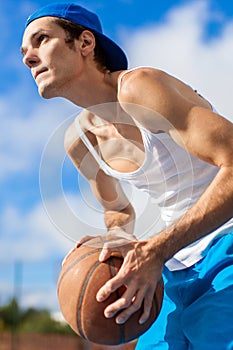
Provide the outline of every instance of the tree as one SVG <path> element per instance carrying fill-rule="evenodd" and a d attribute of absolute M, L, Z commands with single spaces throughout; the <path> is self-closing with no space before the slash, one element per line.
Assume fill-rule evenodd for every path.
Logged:
<path fill-rule="evenodd" d="M 20 326 L 20 331 L 26 332 L 47 333 L 72 334 L 73 332 L 68 325 L 60 322 L 53 319 L 50 314 L 49 311 L 45 310 L 28 309 L 23 313 L 22 318 L 22 322 Z"/>
<path fill-rule="evenodd" d="M 16 332 L 39 333 L 49 333 L 70 334 L 74 334 L 70 327 L 65 323 L 60 322 L 53 319 L 50 314 L 49 310 L 39 310 L 32 308 L 25 310 L 21 310 L 16 299 L 14 297 L 7 305 L 0 307 L 0 324 L 1 330 L 7 330 L 13 332 L 18 331 Z"/>
<path fill-rule="evenodd" d="M 17 301 L 14 297 L 6 306 L 0 307 L 0 317 L 2 325 L 2 328 L 8 330 L 12 330 L 17 328 L 20 322 L 21 312 Z"/>

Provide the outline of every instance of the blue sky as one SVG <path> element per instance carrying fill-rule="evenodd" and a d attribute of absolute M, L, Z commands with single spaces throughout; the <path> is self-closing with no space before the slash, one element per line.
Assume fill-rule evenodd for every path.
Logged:
<path fill-rule="evenodd" d="M 77 174 L 64 154 L 63 145 L 63 136 L 65 128 L 81 109 L 62 99 L 44 100 L 37 94 L 37 90 L 28 70 L 21 62 L 21 55 L 19 51 L 25 20 L 37 8 L 51 2 L 44 0 L 3 0 L 0 4 L 0 42 L 1 64 L 0 95 L 0 158 L 1 162 L 0 181 L 1 196 L 0 201 L 0 304 L 12 296 L 16 288 L 23 306 L 44 306 L 57 311 L 56 290 L 56 280 L 62 258 L 72 246 L 75 239 L 82 233 L 95 232 L 103 229 L 101 210 L 91 194 L 85 181 Z M 149 0 L 142 1 L 136 0 L 91 0 L 78 2 L 100 15 L 104 32 L 121 45 L 128 55 L 130 67 L 150 65 L 165 70 L 196 88 L 209 99 L 226 118 L 233 120 L 232 104 L 233 48 L 233 2 L 226 0 L 165 1 Z M 132 193 L 139 216 L 144 210 L 137 193 Z"/>

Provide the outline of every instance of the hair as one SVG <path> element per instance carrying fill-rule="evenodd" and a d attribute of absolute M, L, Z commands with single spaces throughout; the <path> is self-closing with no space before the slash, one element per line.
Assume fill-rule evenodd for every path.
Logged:
<path fill-rule="evenodd" d="M 96 44 L 94 50 L 94 61 L 96 62 L 97 66 L 101 71 L 105 71 L 108 69 L 106 56 L 95 34 L 89 29 L 83 26 L 62 18 L 56 18 L 55 17 L 54 22 L 62 28 L 63 28 L 66 34 L 66 42 L 69 46 L 71 48 L 75 47 L 74 46 L 74 40 L 79 38 L 81 34 L 84 30 L 88 30 L 92 32 L 95 38 Z"/>

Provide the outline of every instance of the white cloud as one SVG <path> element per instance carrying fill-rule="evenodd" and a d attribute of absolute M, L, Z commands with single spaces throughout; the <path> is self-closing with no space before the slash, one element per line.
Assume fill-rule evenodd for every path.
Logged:
<path fill-rule="evenodd" d="M 53 286 L 49 288 L 47 287 L 43 289 L 41 287 L 36 290 L 36 288 L 31 289 L 24 289 L 24 293 L 20 303 L 21 307 L 26 309 L 29 308 L 44 308 L 48 310 L 52 310 L 52 311 L 56 310 L 56 314 L 57 316 L 60 314 L 58 310 L 59 310 L 57 295 L 56 290 L 56 285 L 54 284 Z M 61 315 L 59 321 L 63 319 Z"/>
<path fill-rule="evenodd" d="M 13 174 L 29 172 L 34 164 L 39 164 L 41 154 L 53 130 L 72 113 L 74 113 L 75 108 L 64 101 L 57 100 L 52 103 L 45 104 L 41 103 L 32 103 L 32 109 L 28 118 L 23 115 L 23 110 L 18 109 L 16 105 L 10 103 L 11 98 L 9 97 L 0 100 L 1 118 L 0 141 L 0 163 L 3 165 L 0 174 L 0 181 Z"/>
<path fill-rule="evenodd" d="M 61 257 L 69 250 L 73 243 L 58 232 L 52 224 L 46 214 L 42 205 L 43 204 L 39 204 L 26 213 L 22 213 L 18 208 L 10 207 L 5 208 L 1 213 L 0 222 L 1 220 L 0 251 L 1 260 L 5 262 L 18 261 L 33 262 L 41 260 L 50 259 L 48 258 L 54 259 L 60 255 Z"/>
<path fill-rule="evenodd" d="M 121 33 L 124 38 L 124 46 L 127 50 L 131 66 L 152 66 L 164 70 L 173 75 L 183 80 L 197 89 L 214 104 L 220 113 L 233 121 L 232 102 L 232 85 L 233 67 L 232 63 L 233 51 L 233 21 L 226 21 L 222 23 L 222 30 L 219 36 L 205 41 L 205 31 L 209 20 L 223 21 L 221 14 L 215 13 L 211 13 L 207 1 L 193 1 L 179 7 L 175 7 L 168 12 L 162 23 L 152 25 L 138 28 L 136 31 L 130 30 L 130 36 L 125 33 Z"/>

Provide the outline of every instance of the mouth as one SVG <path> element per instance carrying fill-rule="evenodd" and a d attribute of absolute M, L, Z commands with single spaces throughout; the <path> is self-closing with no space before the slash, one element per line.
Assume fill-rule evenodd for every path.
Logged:
<path fill-rule="evenodd" d="M 44 68 L 40 70 L 39 70 L 34 73 L 33 72 L 33 77 L 35 81 L 39 75 L 47 70 L 48 69 Z"/>

